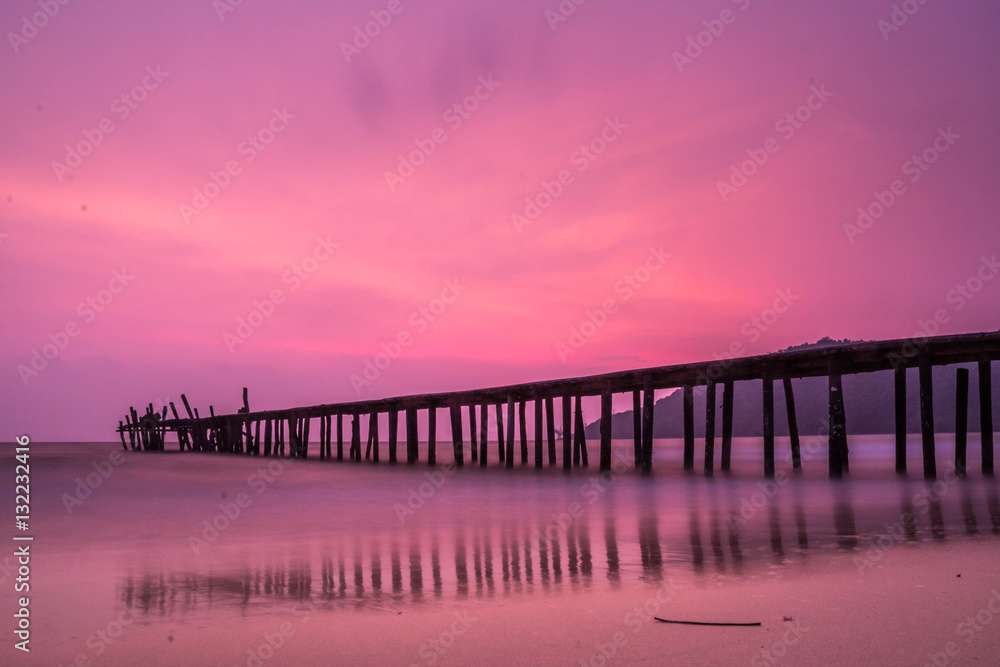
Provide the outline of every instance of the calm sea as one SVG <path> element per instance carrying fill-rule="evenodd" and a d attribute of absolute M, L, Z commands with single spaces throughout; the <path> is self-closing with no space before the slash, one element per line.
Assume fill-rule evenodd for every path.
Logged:
<path fill-rule="evenodd" d="M 892 436 L 852 437 L 851 475 L 844 481 L 828 481 L 825 442 L 804 439 L 804 473 L 792 476 L 787 439 L 778 439 L 778 477 L 764 481 L 759 439 L 736 439 L 732 474 L 683 474 L 679 441 L 656 441 L 653 476 L 643 477 L 632 470 L 632 441 L 614 441 L 614 473 L 598 475 L 596 446 L 590 444 L 590 469 L 505 470 L 490 459 L 490 466 L 438 467 L 280 459 L 219 454 L 122 452 L 120 444 L 31 444 L 31 654 L 20 654 L 9 636 L 0 650 L 3 664 L 336 664 L 458 664 L 460 653 L 450 647 L 481 631 L 515 645 L 525 638 L 502 638 L 503 624 L 488 630 L 490 609 L 509 607 L 545 617 L 567 607 L 616 608 L 633 599 L 652 601 L 613 621 L 626 634 L 655 615 L 670 615 L 670 600 L 682 593 L 747 582 L 787 581 L 836 568 L 842 576 L 873 577 L 896 557 L 918 550 L 960 549 L 962 544 L 1000 545 L 1000 486 L 978 474 L 979 448 L 972 442 L 968 480 L 943 474 L 935 485 L 920 478 L 919 436 L 910 443 L 910 477 L 892 473 Z M 558 649 L 564 664 L 611 664 L 618 649 L 595 636 L 593 643 Z M 14 607 L 15 557 L 0 556 L 0 595 L 5 615 Z M 755 621 L 753 609 L 735 605 L 698 620 Z M 938 470 L 948 471 L 953 440 L 939 436 Z M 13 447 L 3 446 L 5 489 L 13 491 Z M 329 642 L 322 647 L 306 647 L 320 629 Z M 439 459 L 449 459 L 450 445 L 439 445 Z M 504 664 L 504 657 L 485 655 L 482 662 Z"/>

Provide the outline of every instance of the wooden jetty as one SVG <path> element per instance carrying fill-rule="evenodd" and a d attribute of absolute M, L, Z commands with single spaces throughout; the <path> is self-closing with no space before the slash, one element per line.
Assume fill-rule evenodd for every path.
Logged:
<path fill-rule="evenodd" d="M 855 343 L 794 350 L 763 355 L 657 367 L 581 377 L 454 392 L 408 396 L 252 412 L 249 407 L 247 389 L 243 389 L 243 407 L 235 414 L 200 416 L 182 394 L 185 417 L 179 416 L 172 402 L 157 413 L 150 403 L 141 417 L 133 407 L 118 427 L 123 447 L 144 450 L 164 450 L 167 431 L 174 433 L 182 450 L 306 458 L 309 454 L 312 422 L 318 422 L 320 459 L 344 460 L 344 419 L 350 419 L 348 460 L 362 461 L 361 421 L 368 420 L 364 460 L 381 462 L 378 416 L 387 415 L 388 463 L 397 463 L 400 412 L 405 416 L 405 461 L 410 465 L 419 462 L 418 412 L 427 411 L 426 463 L 437 465 L 437 410 L 449 410 L 454 464 L 465 465 L 467 424 L 469 462 L 486 467 L 490 458 L 510 469 L 529 464 L 529 442 L 526 417 L 527 403 L 534 403 L 533 468 L 561 465 L 565 469 L 590 464 L 581 398 L 601 396 L 599 469 L 611 470 L 612 394 L 631 393 L 634 407 L 634 461 L 637 468 L 649 472 L 652 467 L 654 391 L 679 388 L 683 391 L 684 470 L 694 470 L 694 386 L 705 385 L 707 397 L 704 473 L 711 476 L 715 469 L 715 398 L 718 384 L 723 386 L 719 470 L 729 471 L 731 458 L 734 381 L 761 380 L 763 397 L 763 473 L 768 477 L 775 475 L 774 382 L 782 382 L 786 401 L 793 470 L 802 469 L 792 380 L 820 376 L 829 377 L 828 465 L 830 477 L 839 477 L 850 470 L 842 375 L 893 370 L 895 379 L 895 470 L 906 473 L 906 372 L 912 367 L 919 375 L 923 476 L 935 478 L 937 466 L 933 412 L 932 367 L 974 363 L 978 366 L 982 474 L 994 474 L 991 362 L 1000 358 L 1000 332 Z M 968 369 L 958 369 L 955 472 L 966 473 Z M 494 408 L 498 427 L 496 442 L 489 443 L 487 425 L 490 406 Z M 561 464 L 556 439 L 555 401 L 561 402 Z M 520 445 L 515 456 L 515 437 Z"/>

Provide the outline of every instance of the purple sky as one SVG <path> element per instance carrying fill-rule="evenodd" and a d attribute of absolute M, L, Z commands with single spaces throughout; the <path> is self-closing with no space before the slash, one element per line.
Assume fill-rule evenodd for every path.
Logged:
<path fill-rule="evenodd" d="M 891 31 L 892 1 L 586 2 L 557 22 L 558 2 L 244 2 L 221 16 L 211 0 L 170 3 L 69 2 L 49 19 L 36 1 L 11 0 L 2 4 L 0 167 L 1 439 L 107 440 L 128 406 L 188 397 L 201 409 L 236 410 L 244 385 L 257 409 L 493 385 L 706 359 L 733 349 L 752 355 L 827 336 L 873 339 L 911 336 L 938 314 L 940 334 L 997 330 L 1000 301 L 997 218 L 1000 5 L 982 0 L 928 1 Z M 408 342 L 376 377 L 365 365 L 400 337 Z M 343 46 L 376 17 L 388 24 L 354 50 Z M 858 225 L 859 206 L 878 214 L 882 214 Z"/>

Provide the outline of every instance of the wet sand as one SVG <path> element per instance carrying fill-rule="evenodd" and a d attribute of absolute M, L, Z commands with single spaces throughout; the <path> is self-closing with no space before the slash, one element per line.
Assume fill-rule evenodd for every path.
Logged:
<path fill-rule="evenodd" d="M 807 461 L 804 475 L 790 475 L 779 456 L 779 477 L 770 485 L 758 478 L 756 441 L 738 441 L 732 475 L 706 479 L 673 471 L 676 442 L 658 442 L 655 478 L 641 479 L 628 470 L 628 442 L 616 442 L 617 475 L 600 478 L 594 470 L 573 473 L 467 469 L 452 475 L 450 470 L 257 459 L 216 455 L 130 454 L 78 504 L 78 483 L 109 461 L 114 445 L 37 445 L 33 451 L 34 551 L 32 591 L 32 652 L 27 660 L 8 643 L 0 649 L 4 664 L 186 664 L 190 665 L 397 664 L 868 664 L 991 664 L 1000 649 L 1000 588 L 1000 505 L 996 480 L 942 478 L 935 487 L 912 474 L 903 480 L 888 472 L 886 438 L 852 438 L 852 479 L 831 483 L 819 458 Z M 684 621 L 761 621 L 762 627 L 699 627 L 655 623 L 653 615 Z M 11 587 L 1 586 L 3 608 L 13 608 Z"/>

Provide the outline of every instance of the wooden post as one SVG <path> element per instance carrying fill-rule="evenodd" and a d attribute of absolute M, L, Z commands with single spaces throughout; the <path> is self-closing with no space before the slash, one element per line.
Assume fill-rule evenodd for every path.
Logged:
<path fill-rule="evenodd" d="M 325 416 L 320 416 L 320 460 L 325 460 L 326 454 L 326 439 L 327 435 L 326 428 L 326 421 Z"/>
<path fill-rule="evenodd" d="M 543 429 L 543 400 L 537 397 L 534 401 L 534 420 L 535 452 L 534 463 L 536 468 L 543 468 L 544 454 Z"/>
<path fill-rule="evenodd" d="M 724 382 L 723 396 L 722 427 L 722 437 L 721 470 L 725 472 L 730 471 L 731 465 L 731 454 L 733 423 L 734 391 L 734 384 L 732 380 L 728 380 Z"/>
<path fill-rule="evenodd" d="M 192 419 L 196 417 L 193 414 L 190 406 L 185 394 L 181 394 L 181 398 L 185 408 L 188 418 Z"/>
<path fill-rule="evenodd" d="M 641 389 L 633 389 L 633 427 L 634 465 L 636 469 L 641 469 L 643 458 L 642 433 L 641 394 Z"/>
<path fill-rule="evenodd" d="M 906 444 L 907 440 L 906 399 L 906 367 L 901 365 L 894 369 L 895 409 L 895 469 L 897 473 L 905 473 L 907 468 L 907 455 Z"/>
<path fill-rule="evenodd" d="M 428 465 L 432 466 L 436 465 L 436 406 L 431 405 L 428 409 Z"/>
<path fill-rule="evenodd" d="M 601 399 L 601 411 L 600 434 L 601 438 L 600 451 L 600 472 L 611 471 L 612 418 L 612 395 L 610 385 L 606 384 L 602 390 Z"/>
<path fill-rule="evenodd" d="M 343 432 L 343 413 L 339 411 L 336 416 L 337 430 L 337 461 L 343 461 L 344 457 L 343 447 L 344 443 Z"/>
<path fill-rule="evenodd" d="M 329 413 L 326 417 L 327 443 L 326 448 L 326 456 L 327 460 L 332 459 L 333 455 L 332 447 L 333 437 L 333 415 Z"/>
<path fill-rule="evenodd" d="M 260 420 L 256 420 L 255 423 L 254 446 L 253 454 L 256 456 L 260 455 L 260 436 L 261 424 Z"/>
<path fill-rule="evenodd" d="M 513 468 L 514 460 L 514 449 L 515 407 L 513 395 L 509 395 L 507 403 L 507 422 L 508 426 L 506 444 L 506 468 Z"/>
<path fill-rule="evenodd" d="M 797 419 L 793 389 L 791 378 L 785 376 L 782 380 L 785 397 L 787 417 L 793 466 L 793 471 L 801 471 L 801 458 L 799 432 L 798 433 Z"/>
<path fill-rule="evenodd" d="M 249 413 L 248 394 L 248 387 L 243 387 L 242 395 L 244 412 Z"/>
<path fill-rule="evenodd" d="M 693 470 L 694 464 L 694 407 L 693 388 L 690 384 L 683 386 L 683 416 L 684 438 L 683 461 L 683 467 L 685 471 Z"/>
<path fill-rule="evenodd" d="M 924 478 L 936 478 L 935 438 L 933 412 L 933 396 L 932 363 L 929 354 L 925 353 L 920 355 L 919 362 L 919 374 L 921 425 L 924 474 Z"/>
<path fill-rule="evenodd" d="M 846 426 L 844 420 L 842 394 L 842 378 L 831 362 L 829 373 L 829 427 L 828 442 L 829 474 L 830 478 L 839 478 L 843 476 L 842 440 Z"/>
<path fill-rule="evenodd" d="M 272 452 L 272 419 L 268 418 L 265 422 L 264 437 L 264 457 L 270 457 Z"/>
<path fill-rule="evenodd" d="M 370 438 L 372 442 L 372 461 L 375 463 L 379 463 L 380 459 L 379 430 L 378 417 L 378 411 L 373 409 L 370 416 L 369 423 Z"/>
<path fill-rule="evenodd" d="M 309 437 L 310 431 L 311 418 L 307 417 L 303 417 L 304 424 L 300 446 L 300 454 L 301 458 L 307 458 L 308 456 Z"/>
<path fill-rule="evenodd" d="M 418 420 L 416 408 L 405 407 L 406 425 L 407 457 L 407 464 L 415 464 L 418 460 Z"/>
<path fill-rule="evenodd" d="M 359 462 L 361 461 L 361 450 L 360 427 L 360 415 L 357 413 L 352 413 L 352 426 L 351 455 L 350 457 L 352 461 Z"/>
<path fill-rule="evenodd" d="M 978 361 L 978 374 L 980 405 L 981 443 L 982 458 L 981 462 L 982 474 L 987 475 L 994 475 L 994 448 L 992 402 L 991 363 L 989 359 Z"/>
<path fill-rule="evenodd" d="M 571 398 L 568 394 L 561 397 L 563 453 L 563 469 L 567 471 L 571 470 L 573 457 L 572 438 L 572 409 Z"/>
<path fill-rule="evenodd" d="M 399 414 L 398 408 L 393 407 L 388 412 L 388 436 L 389 458 L 389 463 L 397 463 L 398 428 Z"/>
<path fill-rule="evenodd" d="M 712 475 L 714 471 L 714 448 L 715 426 L 716 400 L 716 388 L 714 380 L 708 379 L 706 386 L 706 415 L 705 438 L 705 451 L 704 470 L 706 475 Z"/>
<path fill-rule="evenodd" d="M 579 464 L 584 467 L 589 467 L 584 418 L 582 410 L 582 397 L 578 394 L 575 398 L 576 416 L 576 435 L 576 444 L 578 448 Z M 577 461 L 574 456 L 574 464 Z"/>
<path fill-rule="evenodd" d="M 464 450 L 462 426 L 461 405 L 451 405 L 450 409 L 452 440 L 455 464 L 459 467 L 464 466 Z"/>
<path fill-rule="evenodd" d="M 969 370 L 965 368 L 957 368 L 956 399 L 955 444 L 955 471 L 958 476 L 965 476 L 966 470 L 967 431 L 968 409 Z"/>
<path fill-rule="evenodd" d="M 548 462 L 550 466 L 555 466 L 557 462 L 555 434 L 554 409 L 554 399 L 548 396 L 545 400 L 545 415 L 547 428 L 548 450 Z"/>
<path fill-rule="evenodd" d="M 119 421 L 119 429 L 118 429 L 123 447 L 124 451 L 128 451 L 128 447 L 125 440 L 125 427 L 122 421 Z"/>
<path fill-rule="evenodd" d="M 495 411 L 497 423 L 498 463 L 505 463 L 506 458 L 505 454 L 506 448 L 506 440 L 504 430 L 503 405 L 498 402 L 495 406 Z"/>
<path fill-rule="evenodd" d="M 488 449 L 488 403 L 484 402 L 480 406 L 480 442 L 481 444 L 480 467 L 487 467 Z"/>
<path fill-rule="evenodd" d="M 526 417 L 526 401 L 522 400 L 518 404 L 519 429 L 520 437 L 520 455 L 522 465 L 527 464 L 528 456 L 528 451 Z"/>
<path fill-rule="evenodd" d="M 655 394 L 652 376 L 646 375 L 643 379 L 644 386 L 643 391 L 642 440 L 642 470 L 647 473 L 651 471 L 653 434 L 654 424 L 654 405 Z"/>
<path fill-rule="evenodd" d="M 763 427 L 764 449 L 764 477 L 773 477 L 775 472 L 774 449 L 775 434 L 774 427 L 774 381 L 766 371 L 763 378 Z"/>
<path fill-rule="evenodd" d="M 476 424 L 476 414 L 475 405 L 470 403 L 468 407 L 468 412 L 470 431 L 470 459 L 472 463 L 476 463 L 478 460 L 478 448 Z"/>

